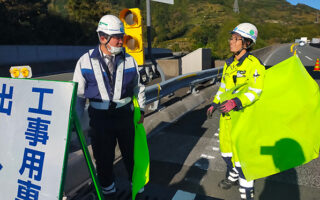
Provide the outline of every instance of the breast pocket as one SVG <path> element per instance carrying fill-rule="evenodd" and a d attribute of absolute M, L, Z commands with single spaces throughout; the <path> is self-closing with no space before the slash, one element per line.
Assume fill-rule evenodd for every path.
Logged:
<path fill-rule="evenodd" d="M 246 71 L 237 71 L 236 79 L 237 77 L 236 85 L 242 84 L 247 82 L 248 80 L 247 74 Z"/>

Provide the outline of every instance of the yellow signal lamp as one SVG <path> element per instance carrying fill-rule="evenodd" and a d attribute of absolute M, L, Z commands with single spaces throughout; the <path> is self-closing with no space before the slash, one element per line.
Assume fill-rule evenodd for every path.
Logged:
<path fill-rule="evenodd" d="M 125 35 L 123 41 L 123 43 L 124 47 L 128 48 L 129 51 L 134 51 L 140 49 L 140 47 L 138 39 L 137 39 L 134 37 L 129 35 Z"/>
<path fill-rule="evenodd" d="M 11 75 L 12 78 L 30 78 L 32 77 L 32 73 L 31 68 L 30 66 L 12 66 L 9 71 Z"/>
<path fill-rule="evenodd" d="M 123 45 L 125 48 L 127 53 L 131 55 L 136 60 L 138 65 L 143 65 L 144 63 L 144 49 L 143 45 L 142 24 L 142 20 L 141 13 L 140 9 L 136 8 L 129 8 L 131 9 L 126 8 L 121 11 L 119 15 L 120 20 L 123 22 L 125 31 L 125 35 L 123 39 Z"/>
<path fill-rule="evenodd" d="M 10 72 L 12 78 L 18 78 L 20 74 L 20 73 L 19 69 L 15 68 L 10 68 L 9 72 Z"/>
<path fill-rule="evenodd" d="M 121 11 L 119 15 L 120 20 L 124 23 L 124 27 L 127 28 L 135 28 L 141 26 L 141 16 L 140 9 L 136 8 L 127 9 L 127 8 Z"/>

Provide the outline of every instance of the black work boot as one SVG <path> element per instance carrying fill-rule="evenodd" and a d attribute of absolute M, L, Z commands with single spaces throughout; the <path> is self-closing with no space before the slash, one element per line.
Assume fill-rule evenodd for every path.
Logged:
<path fill-rule="evenodd" d="M 239 185 L 238 184 L 238 180 L 236 181 L 232 181 L 226 178 L 226 179 L 221 180 L 218 185 L 221 189 L 227 190 L 231 188 L 233 186 Z"/>
<path fill-rule="evenodd" d="M 115 193 L 110 193 L 112 194 L 103 194 L 104 198 L 104 200 L 116 200 L 117 198 Z"/>

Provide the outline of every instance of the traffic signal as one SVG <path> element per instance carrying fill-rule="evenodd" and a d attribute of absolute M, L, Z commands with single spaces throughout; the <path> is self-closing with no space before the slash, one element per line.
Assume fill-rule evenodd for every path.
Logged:
<path fill-rule="evenodd" d="M 144 63 L 144 49 L 143 45 L 142 26 L 142 19 L 140 9 L 136 8 L 133 8 L 129 9 L 123 9 L 120 13 L 119 19 L 123 22 L 125 30 L 124 42 L 124 46 L 126 50 L 127 53 L 134 57 L 138 64 L 139 65 L 143 65 Z"/>
<path fill-rule="evenodd" d="M 30 78 L 32 77 L 32 73 L 31 68 L 30 66 L 12 66 L 9 71 L 11 75 L 12 78 Z"/>

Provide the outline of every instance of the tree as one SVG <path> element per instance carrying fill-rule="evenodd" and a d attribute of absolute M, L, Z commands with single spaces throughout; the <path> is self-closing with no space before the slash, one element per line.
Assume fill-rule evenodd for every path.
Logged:
<path fill-rule="evenodd" d="M 99 17 L 99 13 L 97 13 L 98 8 L 97 1 L 95 0 L 69 0 L 67 4 L 68 12 L 70 19 L 71 19 L 82 24 L 89 24 L 94 22 L 96 23 L 100 16 Z"/>
<path fill-rule="evenodd" d="M 9 44 L 30 43 L 35 42 L 36 38 L 32 37 L 38 30 L 35 28 L 40 17 L 48 15 L 47 7 L 49 2 L 46 0 L 0 0 L 0 8 L 1 12 L 0 23 L 1 28 L 0 33 L 1 36 L 0 41 L 1 44 Z"/>

